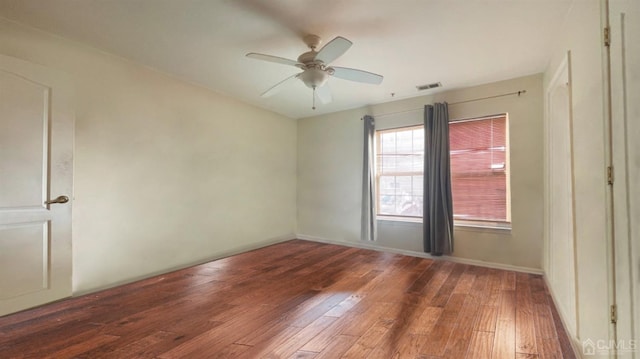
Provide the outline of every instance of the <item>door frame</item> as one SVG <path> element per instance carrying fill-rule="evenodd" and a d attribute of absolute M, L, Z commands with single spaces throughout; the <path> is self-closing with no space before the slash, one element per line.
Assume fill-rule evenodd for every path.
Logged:
<path fill-rule="evenodd" d="M 631 10 L 625 6 L 632 6 L 632 1 L 606 0 L 607 25 L 609 29 L 610 44 L 606 49 L 608 60 L 607 74 L 611 141 L 610 153 L 613 169 L 612 202 L 612 214 L 616 220 L 612 223 L 613 239 L 612 249 L 613 255 L 612 271 L 615 283 L 614 296 L 617 314 L 615 330 L 615 338 L 616 348 L 621 348 L 617 354 L 619 358 L 640 358 L 640 343 L 637 339 L 640 335 L 640 309 L 637 305 L 640 298 L 640 246 L 638 242 L 640 229 L 638 219 L 631 218 L 634 214 L 638 215 L 638 203 L 631 200 L 639 201 L 634 196 L 638 189 L 631 174 L 632 159 L 630 154 L 634 140 L 629 134 L 629 127 L 634 119 L 628 116 L 629 99 L 628 86 L 640 87 L 639 84 L 628 84 L 627 42 L 626 35 L 633 34 L 627 27 L 625 9 Z M 640 5 L 636 4 L 634 21 L 640 22 Z M 634 339 L 635 351 L 629 350 Z M 640 126 L 636 125 L 635 131 L 640 130 Z M 640 23 L 635 23 L 636 29 Z"/>
<path fill-rule="evenodd" d="M 570 337 L 573 348 L 577 352 L 576 338 L 580 337 L 579 333 L 578 278 L 577 258 L 575 204 L 576 206 L 575 191 L 573 121 L 571 62 L 571 51 L 568 51 L 556 69 L 545 90 L 546 101 L 544 128 L 545 143 L 544 150 L 545 162 L 544 187 L 545 205 L 544 209 L 545 213 L 545 253 L 545 269 L 549 275 L 553 273 L 552 253 L 553 247 L 551 242 L 552 216 L 551 205 L 552 201 L 550 188 L 553 175 L 551 171 L 552 156 L 551 149 L 551 107 L 552 103 L 551 99 L 552 91 L 566 81 L 568 96 L 568 131 L 571 193 L 570 208 L 572 214 L 571 221 L 572 234 L 570 240 L 571 251 L 573 256 L 573 283 L 566 284 L 573 286 L 573 299 L 572 310 L 573 318 L 569 318 L 567 313 L 561 313 L 561 319 L 565 327 L 575 329 L 575 333 L 568 333 Z M 550 278 L 546 277 L 548 289 L 553 292 L 553 288 Z M 564 307 L 555 302 L 557 308 Z M 557 296 L 553 295 L 554 301 Z M 567 322 L 572 319 L 571 323 Z"/>

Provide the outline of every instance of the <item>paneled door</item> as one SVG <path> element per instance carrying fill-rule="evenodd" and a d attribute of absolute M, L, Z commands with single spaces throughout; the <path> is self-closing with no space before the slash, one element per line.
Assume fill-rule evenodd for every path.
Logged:
<path fill-rule="evenodd" d="M 44 67 L 11 57 L 0 55 L 0 316 L 36 306 L 70 296 L 72 288 L 71 213 L 73 156 L 73 114 L 67 83 L 62 75 Z"/>

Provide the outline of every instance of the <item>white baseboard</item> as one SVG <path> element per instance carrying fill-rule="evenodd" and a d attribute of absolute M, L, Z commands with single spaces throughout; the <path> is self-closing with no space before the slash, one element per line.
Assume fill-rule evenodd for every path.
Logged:
<path fill-rule="evenodd" d="M 355 242 L 351 242 L 335 240 L 301 234 L 297 234 L 295 238 L 306 240 L 331 244 L 381 251 L 405 255 L 417 257 L 426 258 L 437 260 L 446 260 L 451 262 L 471 265 L 490 268 L 506 270 L 541 275 L 545 273 L 541 269 L 517 266 L 506 264 L 490 262 L 472 259 L 448 256 L 433 256 L 427 253 L 413 251 L 380 246 L 372 242 L 361 241 Z"/>
<path fill-rule="evenodd" d="M 566 329 L 568 328 L 567 323 L 568 321 L 564 312 L 560 310 L 561 307 L 559 306 L 554 293 L 553 288 L 550 284 L 547 277 L 546 272 L 543 276 L 544 283 L 548 289 L 554 305 L 560 317 L 562 324 L 569 339 L 576 358 L 583 358 L 584 356 L 582 355 L 583 351 L 582 343 L 579 342 L 575 337 L 575 333 L 571 333 Z"/>
<path fill-rule="evenodd" d="M 266 239 L 246 245 L 239 246 L 229 250 L 217 252 L 213 256 L 203 259 L 191 262 L 185 264 L 164 269 L 140 276 L 130 278 L 103 286 L 92 288 L 86 290 L 76 291 L 72 292 L 72 297 L 77 297 L 124 285 L 149 278 L 187 268 L 206 263 L 231 256 L 254 250 L 291 240 L 296 239 L 296 235 L 292 233 Z"/>

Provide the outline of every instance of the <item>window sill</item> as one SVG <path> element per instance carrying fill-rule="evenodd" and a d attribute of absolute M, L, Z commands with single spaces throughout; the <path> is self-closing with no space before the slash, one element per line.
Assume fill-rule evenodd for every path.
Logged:
<path fill-rule="evenodd" d="M 488 223 L 464 221 L 454 221 L 454 228 L 457 229 L 471 231 L 495 231 L 503 233 L 506 232 L 511 232 L 511 223 L 504 223 L 488 222 Z M 376 216 L 377 221 L 389 222 L 410 223 L 422 224 L 422 218 L 413 217 Z"/>
<path fill-rule="evenodd" d="M 410 223 L 416 223 L 420 224 L 423 223 L 422 218 L 416 217 L 405 217 L 385 216 L 381 216 L 379 215 L 376 217 L 377 221 L 397 222 Z"/>
<path fill-rule="evenodd" d="M 511 234 L 511 226 L 504 226 L 473 224 L 458 224 L 454 222 L 454 229 L 456 230 L 472 232 L 487 232 L 501 234 Z"/>

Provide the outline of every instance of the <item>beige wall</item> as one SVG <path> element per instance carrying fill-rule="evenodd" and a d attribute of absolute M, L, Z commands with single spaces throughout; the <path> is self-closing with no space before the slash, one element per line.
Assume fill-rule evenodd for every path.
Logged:
<path fill-rule="evenodd" d="M 296 125 L 295 121 L 183 82 L 163 74 L 81 45 L 0 19 L 0 53 L 40 64 L 66 73 L 76 92 L 75 163 L 75 189 L 73 239 L 74 292 L 85 292 L 165 271 L 277 240 L 292 238 L 295 230 L 296 164 Z"/>
<path fill-rule="evenodd" d="M 301 237 L 360 244 L 360 228 L 362 149 L 362 125 L 360 118 L 365 114 L 375 115 L 377 129 L 422 123 L 422 115 L 421 107 L 435 101 L 455 102 L 522 90 L 527 90 L 526 95 L 503 97 L 450 106 L 451 119 L 473 117 L 508 112 L 510 120 L 512 221 L 512 231 L 455 227 L 455 257 L 537 269 L 541 268 L 543 224 L 542 179 L 542 75 L 534 75 L 526 77 L 458 90 L 453 90 L 434 95 L 390 102 L 365 108 L 298 120 L 298 232 Z M 378 221 L 379 236 L 375 246 L 422 252 L 421 224 L 402 222 Z M 382 115 L 392 112 L 402 112 L 393 116 Z"/>
<path fill-rule="evenodd" d="M 606 201 L 607 195 L 605 151 L 605 123 L 603 57 L 604 46 L 602 40 L 601 1 L 574 1 L 563 28 L 556 40 L 554 55 L 544 76 L 545 89 L 566 55 L 567 51 L 571 52 L 570 70 L 572 98 L 574 170 L 575 182 L 574 192 L 575 200 L 575 218 L 577 299 L 577 324 L 567 325 L 568 328 L 577 327 L 576 331 L 568 333 L 581 352 L 581 343 L 588 339 L 595 341 L 609 339 L 609 278 L 607 273 L 608 259 L 608 239 Z M 550 264 L 547 257 L 544 264 L 547 272 Z M 568 286 L 576 283 L 562 283 Z"/>

